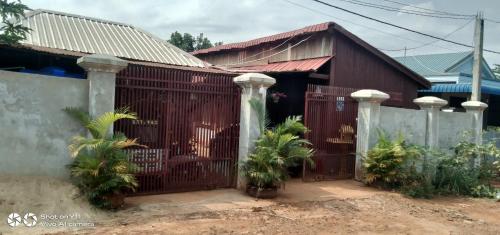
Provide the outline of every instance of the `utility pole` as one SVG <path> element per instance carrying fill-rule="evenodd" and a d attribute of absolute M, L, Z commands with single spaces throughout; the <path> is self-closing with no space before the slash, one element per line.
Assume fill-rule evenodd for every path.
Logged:
<path fill-rule="evenodd" d="M 472 82 L 472 90 L 471 101 L 481 101 L 481 74 L 482 62 L 483 46 L 484 24 L 483 13 L 479 11 L 476 17 L 474 37 L 474 47 L 473 61 Z"/>

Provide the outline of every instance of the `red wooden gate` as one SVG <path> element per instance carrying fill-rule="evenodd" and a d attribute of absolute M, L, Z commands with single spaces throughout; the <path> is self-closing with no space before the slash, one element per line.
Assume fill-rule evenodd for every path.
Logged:
<path fill-rule="evenodd" d="M 352 178 L 354 175 L 356 151 L 356 135 L 358 104 L 350 95 L 350 94 L 360 89 L 314 85 L 309 85 L 306 92 L 305 103 L 305 114 L 304 120 L 305 124 L 310 130 L 305 137 L 312 143 L 316 153 L 313 157 L 315 164 L 314 168 L 304 164 L 303 179 L 307 181 L 316 180 L 339 179 Z M 385 103 L 387 105 L 398 106 L 402 101 L 402 97 L 400 93 L 389 92 L 391 99 Z"/>
<path fill-rule="evenodd" d="M 176 192 L 225 187 L 233 187 L 235 183 L 235 164 L 237 160 L 239 128 L 240 98 L 240 90 L 232 81 L 233 75 L 229 74 L 200 72 L 186 70 L 149 67 L 129 65 L 128 69 L 120 73 L 117 77 L 116 101 L 115 107 L 129 107 L 131 111 L 137 113 L 138 120 L 118 122 L 115 126 L 115 131 L 123 132 L 130 138 L 137 138 L 140 143 L 150 147 L 145 149 L 130 149 L 131 159 L 141 170 L 137 175 L 140 186 L 137 193 L 141 194 L 150 193 Z"/>

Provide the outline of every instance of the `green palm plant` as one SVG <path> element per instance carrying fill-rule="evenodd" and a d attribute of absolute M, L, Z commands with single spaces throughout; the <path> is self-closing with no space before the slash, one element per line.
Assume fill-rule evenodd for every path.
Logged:
<path fill-rule="evenodd" d="M 137 167 L 130 163 L 125 149 L 131 147 L 145 147 L 137 143 L 137 139 L 128 139 L 123 133 L 117 133 L 113 134 L 110 130 L 114 122 L 123 119 L 137 119 L 135 114 L 131 113 L 126 109 L 121 109 L 114 112 L 108 112 L 97 118 L 92 118 L 88 113 L 76 108 L 67 108 L 63 110 L 72 117 L 80 122 L 90 133 L 90 137 L 80 136 L 74 136 L 69 147 L 69 151 L 74 160 L 70 165 L 71 176 L 76 185 L 91 203 L 101 208 L 113 208 L 119 206 L 123 203 L 124 190 L 135 190 L 138 186 L 134 173 Z"/>
<path fill-rule="evenodd" d="M 241 173 L 247 180 L 249 186 L 257 187 L 260 190 L 271 188 L 277 188 L 282 185 L 289 177 L 288 168 L 295 166 L 303 162 L 313 164 L 312 158 L 313 150 L 310 148 L 311 144 L 306 140 L 299 137 L 308 131 L 306 127 L 301 122 L 301 116 L 296 116 L 288 117 L 284 122 L 271 129 L 266 129 L 267 124 L 263 105 L 259 102 L 254 100 L 249 102 L 252 107 L 257 113 L 259 117 L 259 125 L 262 134 L 256 142 L 255 149 L 253 153 L 249 155 L 248 160 L 240 164 Z"/>

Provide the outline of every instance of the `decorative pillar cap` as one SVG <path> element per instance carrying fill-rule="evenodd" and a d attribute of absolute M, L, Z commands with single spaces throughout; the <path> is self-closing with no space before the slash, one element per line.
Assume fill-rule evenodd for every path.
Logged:
<path fill-rule="evenodd" d="M 246 73 L 244 74 L 233 78 L 233 81 L 240 86 L 252 85 L 255 86 L 263 86 L 264 88 L 268 88 L 276 83 L 276 80 L 273 78 L 264 74 L 258 73 Z"/>
<path fill-rule="evenodd" d="M 478 101 L 466 101 L 468 102 L 464 102 L 461 104 L 467 111 L 472 110 L 470 111 L 477 110 L 482 111 L 488 107 L 489 106 L 485 103 Z"/>
<path fill-rule="evenodd" d="M 419 105 L 420 108 L 440 108 L 448 104 L 449 103 L 445 100 L 437 97 L 431 96 L 425 96 L 423 97 L 417 98 L 413 100 L 414 103 L 418 105 Z"/>
<path fill-rule="evenodd" d="M 359 102 L 367 102 L 380 103 L 390 98 L 391 97 L 387 94 L 383 92 L 377 90 L 367 89 L 362 89 L 364 90 L 359 90 L 355 92 L 351 93 L 351 97 L 355 99 Z"/>
<path fill-rule="evenodd" d="M 78 58 L 77 63 L 80 67 L 84 68 L 86 71 L 99 72 L 104 72 L 117 73 L 128 66 L 128 62 L 118 58 L 114 56 L 101 54 L 93 54 Z"/>

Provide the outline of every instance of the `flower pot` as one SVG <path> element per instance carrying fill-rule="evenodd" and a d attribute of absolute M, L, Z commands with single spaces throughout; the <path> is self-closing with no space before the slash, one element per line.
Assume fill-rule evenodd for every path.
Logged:
<path fill-rule="evenodd" d="M 108 195 L 107 195 L 103 197 L 104 199 L 105 200 L 109 202 L 110 204 L 109 208 L 112 209 L 117 209 L 123 206 L 124 204 L 125 194 L 121 193 L 116 193 Z"/>
<path fill-rule="evenodd" d="M 260 191 L 258 187 L 250 185 L 248 185 L 246 190 L 247 194 L 253 197 L 263 199 L 269 199 L 277 197 L 277 187 L 268 188 L 260 189 Z"/>

